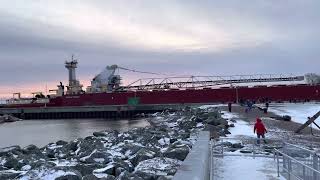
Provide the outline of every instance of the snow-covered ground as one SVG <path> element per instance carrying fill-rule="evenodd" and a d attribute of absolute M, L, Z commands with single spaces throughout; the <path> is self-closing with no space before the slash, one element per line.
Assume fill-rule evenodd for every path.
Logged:
<path fill-rule="evenodd" d="M 283 180 L 286 179 L 281 176 L 277 178 L 277 165 L 273 158 L 246 156 L 238 151 L 233 152 L 225 152 L 223 156 L 213 157 L 213 179 L 238 180 L 236 179 L 243 180 L 243 179 L 252 180 L 258 179 L 260 180 L 279 179 Z M 241 143 L 241 137 L 247 137 L 252 138 L 256 136 L 253 132 L 253 127 L 247 122 L 241 119 L 237 113 L 231 113 L 224 111 L 221 112 L 223 113 L 222 117 L 230 120 L 231 119 L 235 120 L 235 127 L 228 129 L 232 133 L 225 138 L 224 137 L 224 141 L 235 143 Z M 254 144 L 250 146 L 245 148 L 251 149 Z"/>
<path fill-rule="evenodd" d="M 203 105 L 198 108 L 203 109 L 205 109 L 215 107 L 220 107 L 227 106 L 227 104 L 213 104 L 211 105 Z"/>
<path fill-rule="evenodd" d="M 213 165 L 215 170 L 213 179 L 230 180 L 262 180 L 279 179 L 284 180 L 283 176 L 277 177 L 276 162 L 271 158 L 252 157 L 238 156 L 225 156 L 222 158 L 218 157 L 214 158 L 214 162 Z"/>
<path fill-rule="evenodd" d="M 255 135 L 253 132 L 253 126 L 251 125 L 247 122 L 241 119 L 237 113 L 232 113 L 225 111 L 220 111 L 224 114 L 221 116 L 226 119 L 233 119 L 236 121 L 232 124 L 235 124 L 235 127 L 231 128 L 229 128 L 229 130 L 231 134 L 227 136 L 229 137 L 227 138 L 235 138 L 238 136 L 244 136 L 255 137 Z"/>
<path fill-rule="evenodd" d="M 302 124 L 306 122 L 307 121 L 307 117 L 311 117 L 319 111 L 320 111 L 320 103 L 285 103 L 281 104 L 270 104 L 270 106 L 269 111 L 281 116 L 286 115 L 288 115 L 292 117 L 292 121 L 297 122 Z"/>

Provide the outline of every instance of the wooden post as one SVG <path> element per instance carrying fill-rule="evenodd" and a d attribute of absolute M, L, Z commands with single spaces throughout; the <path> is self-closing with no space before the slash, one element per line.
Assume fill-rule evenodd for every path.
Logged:
<path fill-rule="evenodd" d="M 308 119 L 308 121 L 307 121 L 294 132 L 296 133 L 300 133 L 300 131 L 301 131 L 315 121 L 320 115 L 320 111 L 318 111 L 314 116 Z"/>

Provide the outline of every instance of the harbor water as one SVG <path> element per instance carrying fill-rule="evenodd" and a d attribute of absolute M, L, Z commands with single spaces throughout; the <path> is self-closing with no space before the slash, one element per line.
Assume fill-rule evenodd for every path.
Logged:
<path fill-rule="evenodd" d="M 93 132 L 107 130 L 111 130 L 126 131 L 132 128 L 139 127 L 144 127 L 150 124 L 145 119 L 133 120 L 123 119 L 125 120 L 116 120 L 94 119 L 62 119 L 56 120 L 28 120 L 20 121 L 9 123 L 0 124 L 0 148 L 14 145 L 18 145 L 22 147 L 32 144 L 42 147 L 47 144 L 51 142 L 55 142 L 59 140 L 70 141 L 80 137 L 83 138 L 92 135 Z"/>

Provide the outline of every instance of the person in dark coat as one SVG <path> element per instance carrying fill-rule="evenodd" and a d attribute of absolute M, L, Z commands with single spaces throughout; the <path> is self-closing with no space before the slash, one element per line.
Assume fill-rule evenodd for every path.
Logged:
<path fill-rule="evenodd" d="M 262 121 L 259 117 L 257 117 L 256 122 L 254 126 L 254 133 L 258 134 L 257 135 L 257 144 L 260 144 L 260 137 L 264 138 L 263 139 L 265 144 L 267 143 L 265 139 L 265 133 L 267 133 L 267 131 Z"/>
<path fill-rule="evenodd" d="M 267 101 L 265 104 L 265 108 L 263 109 L 265 114 L 269 113 L 268 112 L 269 104 Z"/>
<path fill-rule="evenodd" d="M 232 112 L 232 103 L 230 101 L 228 104 L 228 108 L 229 112 Z"/>

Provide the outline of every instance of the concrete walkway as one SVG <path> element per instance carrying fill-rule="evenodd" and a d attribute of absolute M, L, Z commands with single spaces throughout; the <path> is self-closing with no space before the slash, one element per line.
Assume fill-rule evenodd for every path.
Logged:
<path fill-rule="evenodd" d="M 212 175 L 211 180 L 235 180 L 239 179 L 240 180 L 257 180 L 255 179 L 264 180 L 271 180 L 286 179 L 281 176 L 281 174 L 278 178 L 277 169 L 277 164 L 270 154 L 269 157 L 261 157 L 253 156 L 253 154 L 243 154 L 237 151 L 235 152 L 224 152 L 224 155 L 212 156 Z M 264 150 L 254 145 L 255 141 L 255 134 L 253 134 L 253 127 L 251 119 L 254 120 L 255 117 L 264 115 L 263 113 L 257 110 L 253 110 L 252 112 L 248 113 L 244 113 L 243 107 L 237 106 L 232 113 L 225 112 L 226 118 L 235 118 L 237 122 L 235 123 L 235 127 L 229 129 L 232 134 L 227 136 L 222 142 L 230 142 L 237 143 L 239 142 L 244 145 L 251 150 L 258 152 L 263 152 Z M 258 156 L 261 155 L 263 156 L 263 154 L 258 154 Z M 253 150 L 251 148 L 255 147 Z"/>
<path fill-rule="evenodd" d="M 264 180 L 272 180 L 285 179 L 281 175 L 277 178 L 277 168 L 276 170 L 277 165 L 275 161 L 271 158 L 258 157 L 252 158 L 254 157 L 240 156 L 226 156 L 222 157 L 213 157 L 213 175 L 212 179 L 215 180 L 245 180 L 243 179 L 250 180 L 257 180 L 255 179 Z"/>

